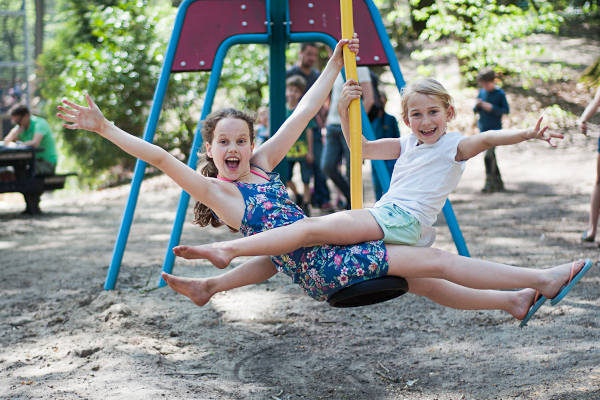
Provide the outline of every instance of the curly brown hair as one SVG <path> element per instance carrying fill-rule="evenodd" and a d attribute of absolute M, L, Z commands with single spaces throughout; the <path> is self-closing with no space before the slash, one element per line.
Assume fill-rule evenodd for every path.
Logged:
<path fill-rule="evenodd" d="M 212 143 L 214 136 L 214 131 L 217 124 L 221 120 L 229 118 L 242 120 L 247 123 L 250 134 L 250 142 L 254 145 L 254 118 L 244 112 L 231 108 L 227 108 L 209 114 L 203 122 L 201 130 L 202 136 L 204 143 Z M 213 213 L 213 211 L 201 202 L 196 202 L 194 209 L 194 219 L 193 223 L 202 226 L 208 226 L 209 224 L 214 227 L 218 227 L 225 224 Z M 218 171 L 216 166 L 212 158 L 204 154 L 205 163 L 201 169 L 201 174 L 208 177 L 217 177 Z M 233 231 L 238 231 L 231 227 L 229 227 Z"/>

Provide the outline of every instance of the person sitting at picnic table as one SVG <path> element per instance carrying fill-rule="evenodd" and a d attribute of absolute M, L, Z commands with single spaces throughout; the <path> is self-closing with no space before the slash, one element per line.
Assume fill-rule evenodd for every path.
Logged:
<path fill-rule="evenodd" d="M 57 153 L 55 141 L 50 128 L 46 120 L 38 116 L 32 115 L 28 107 L 22 104 L 17 104 L 11 108 L 9 112 L 11 121 L 14 126 L 3 140 L 5 146 L 12 142 L 20 141 L 23 146 L 31 146 L 40 150 L 36 152 L 33 175 L 36 176 L 42 176 L 53 175 L 55 171 L 57 162 Z M 27 206 L 23 214 L 40 214 L 39 201 L 42 193 L 23 193 Z M 16 170 L 15 175 L 17 180 L 23 179 L 30 175 L 32 171 L 24 170 Z"/>

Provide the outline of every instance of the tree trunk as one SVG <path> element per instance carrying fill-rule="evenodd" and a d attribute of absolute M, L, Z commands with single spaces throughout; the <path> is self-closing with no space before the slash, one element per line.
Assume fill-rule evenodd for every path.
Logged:
<path fill-rule="evenodd" d="M 35 0 L 35 14 L 36 12 L 35 26 L 34 39 L 35 37 L 34 50 L 34 60 L 37 60 L 38 56 L 43 52 L 44 26 L 45 6 L 45 0 Z"/>
<path fill-rule="evenodd" d="M 600 57 L 598 57 L 594 63 L 587 68 L 582 74 L 581 80 L 588 83 L 592 86 L 600 86 Z"/>

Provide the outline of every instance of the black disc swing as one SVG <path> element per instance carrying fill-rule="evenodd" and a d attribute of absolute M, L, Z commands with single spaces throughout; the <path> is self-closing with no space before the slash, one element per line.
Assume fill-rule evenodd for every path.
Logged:
<path fill-rule="evenodd" d="M 330 306 L 340 308 L 355 307 L 371 305 L 393 299 L 404 294 L 408 291 L 408 286 L 407 281 L 403 278 L 392 276 L 384 276 L 378 278 L 362 281 L 352 285 L 343 288 L 335 293 L 327 300 Z"/>
<path fill-rule="evenodd" d="M 392 276 L 384 276 L 359 282 L 343 288 L 329 297 L 328 302 L 331 306 L 340 308 L 364 306 L 378 303 L 393 299 L 404 294 L 408 291 L 408 285 L 406 280 L 400 277 Z M 356 99 L 350 103 L 349 111 L 350 123 L 350 148 L 351 204 L 353 209 L 362 207 L 362 143 L 361 120 L 361 107 L 360 100 Z M 341 12 L 342 38 L 349 39 L 353 37 L 354 29 L 353 25 L 352 2 L 347 0 L 341 2 Z M 345 71 L 348 79 L 358 80 L 356 66 L 356 55 L 345 46 L 343 50 L 344 56 Z"/>

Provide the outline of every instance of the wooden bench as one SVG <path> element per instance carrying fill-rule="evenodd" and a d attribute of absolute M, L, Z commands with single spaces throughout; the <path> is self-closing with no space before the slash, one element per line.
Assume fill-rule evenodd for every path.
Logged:
<path fill-rule="evenodd" d="M 15 192 L 22 193 L 27 203 L 27 210 L 34 210 L 30 212 L 30 214 L 36 214 L 40 213 L 39 204 L 40 197 L 43 192 L 56 190 L 64 188 L 67 177 L 78 175 L 73 172 L 46 176 L 40 176 L 28 177 L 24 179 L 5 181 L 0 182 L 0 193 Z"/>
<path fill-rule="evenodd" d="M 58 174 L 47 176 L 39 176 L 29 177 L 25 179 L 0 182 L 0 193 L 14 192 L 25 193 L 38 193 L 60 189 L 64 188 L 66 177 L 78 175 L 75 173 L 65 173 L 63 174 Z"/>

